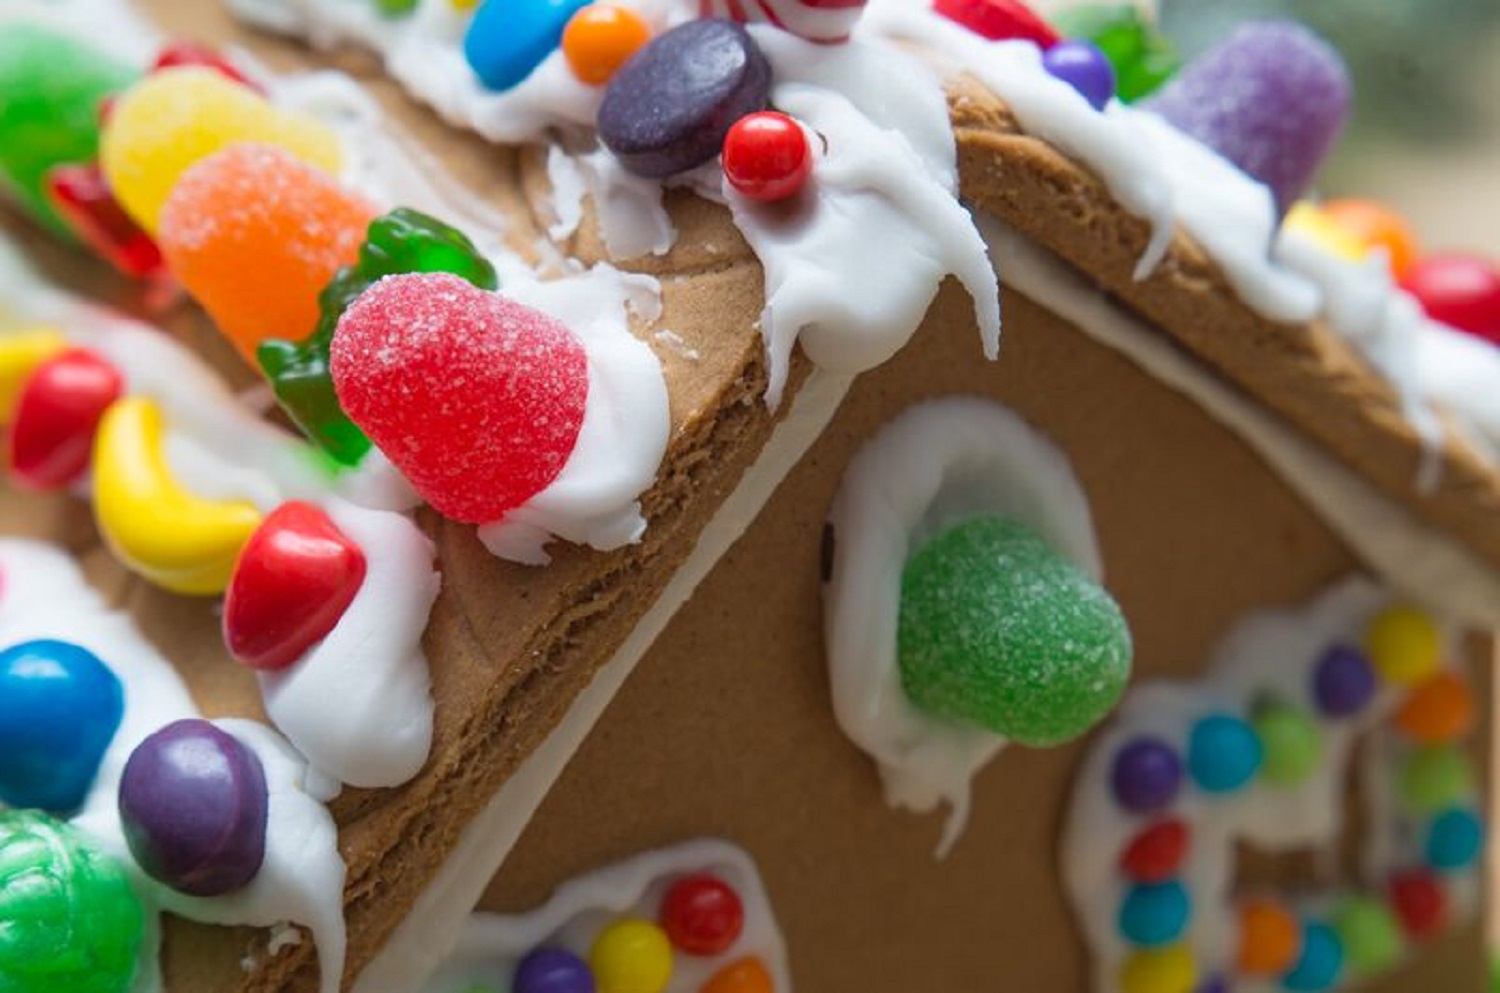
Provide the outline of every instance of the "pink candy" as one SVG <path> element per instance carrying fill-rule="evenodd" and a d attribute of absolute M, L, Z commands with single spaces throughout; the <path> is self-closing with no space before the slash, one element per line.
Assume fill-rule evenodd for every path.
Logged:
<path fill-rule="evenodd" d="M 565 465 L 580 432 L 588 393 L 587 355 L 573 332 L 545 314 L 445 273 L 387 276 L 361 295 L 343 314 L 331 345 L 331 372 L 341 406 L 429 504 L 449 518 L 468 523 L 494 522 L 551 483 Z"/>

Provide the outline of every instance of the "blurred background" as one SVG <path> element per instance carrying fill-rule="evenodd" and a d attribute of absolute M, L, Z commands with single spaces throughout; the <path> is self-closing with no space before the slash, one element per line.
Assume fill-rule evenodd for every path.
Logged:
<path fill-rule="evenodd" d="M 1356 196 L 1379 200 L 1406 215 L 1428 248 L 1471 248 L 1500 258 L 1500 0 L 1160 0 L 1160 24 L 1187 57 L 1220 40 L 1237 21 L 1273 16 L 1292 17 L 1314 27 L 1344 53 L 1356 79 L 1356 99 L 1352 124 L 1319 185 L 1324 196 Z"/>

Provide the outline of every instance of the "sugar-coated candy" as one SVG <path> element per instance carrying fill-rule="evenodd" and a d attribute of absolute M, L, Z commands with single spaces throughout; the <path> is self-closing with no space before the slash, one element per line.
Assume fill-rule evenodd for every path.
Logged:
<path fill-rule="evenodd" d="M 1414 607 L 1395 605 L 1381 610 L 1370 622 L 1365 632 L 1365 649 L 1377 672 L 1387 682 L 1403 686 L 1412 686 L 1424 680 L 1437 671 L 1441 663 L 1442 647 L 1441 633 L 1430 615 Z"/>
<path fill-rule="evenodd" d="M 1376 678 L 1372 667 L 1363 654 L 1346 645 L 1334 645 L 1323 653 L 1314 669 L 1312 690 L 1314 699 L 1321 713 L 1329 718 L 1345 718 L 1359 713 L 1373 699 L 1376 689 Z"/>
<path fill-rule="evenodd" d="M 663 895 L 660 911 L 660 922 L 673 946 L 691 955 L 712 956 L 724 953 L 737 941 L 744 927 L 744 910 L 739 896 L 732 887 L 711 873 L 696 873 L 674 881 Z"/>
<path fill-rule="evenodd" d="M 6 24 L 0 32 L 0 146 L 0 178 L 19 197 L 26 209 L 62 235 L 72 230 L 56 212 L 47 195 L 45 183 L 49 171 L 57 165 L 89 163 L 97 156 L 100 134 L 99 105 L 108 95 L 130 84 L 137 73 L 108 54 L 67 35 L 24 22 Z"/>
<path fill-rule="evenodd" d="M 468 64 L 482 83 L 491 90 L 506 91 L 521 83 L 551 54 L 559 48 L 568 20 L 591 0 L 484 0 L 470 21 L 463 40 L 463 51 Z"/>
<path fill-rule="evenodd" d="M 1298 920 L 1280 904 L 1269 899 L 1251 898 L 1241 902 L 1238 909 L 1239 937 L 1235 968 L 1242 973 L 1254 976 L 1267 976 L 1280 974 L 1292 968 L 1301 952 L 1302 930 Z"/>
<path fill-rule="evenodd" d="M 1398 773 L 1398 796 L 1409 811 L 1416 814 L 1433 814 L 1462 802 L 1475 792 L 1475 774 L 1468 756 L 1458 748 L 1451 746 L 1433 746 L 1414 749 L 1401 761 Z"/>
<path fill-rule="evenodd" d="M 1163 882 L 1177 874 L 1186 855 L 1190 842 L 1190 831 L 1186 823 L 1176 818 L 1168 818 L 1149 825 L 1136 834 L 1121 853 L 1120 868 L 1127 877 L 1139 882 Z"/>
<path fill-rule="evenodd" d="M 272 383 L 281 406 L 309 438 L 340 462 L 356 464 L 370 448 L 368 438 L 350 421 L 338 403 L 328 365 L 331 342 L 339 320 L 347 306 L 377 280 L 386 275 L 414 272 L 449 272 L 483 289 L 494 290 L 499 285 L 494 268 L 462 232 L 415 210 L 400 207 L 370 222 L 356 264 L 342 268 L 318 295 L 319 320 L 312 334 L 300 342 L 281 338 L 264 340 L 257 351 L 257 359 Z"/>
<path fill-rule="evenodd" d="M 1320 922 L 1308 922 L 1302 929 L 1301 949 L 1297 961 L 1281 980 L 1283 988 L 1294 993 L 1316 993 L 1333 988 L 1341 978 L 1344 962 L 1344 950 L 1338 934 L 1332 927 Z"/>
<path fill-rule="evenodd" d="M 1267 782 L 1276 785 L 1293 785 L 1305 780 L 1318 766 L 1321 753 L 1321 733 L 1311 715 L 1302 709 L 1286 703 L 1274 702 L 1258 708 L 1252 717 L 1251 725 L 1264 753 L 1259 775 Z"/>
<path fill-rule="evenodd" d="M 118 807 L 125 838 L 138 865 L 153 878 L 181 892 L 195 896 L 219 896 L 242 888 L 258 874 L 265 856 L 269 793 L 259 757 L 238 739 L 202 719 L 184 719 L 169 724 L 143 739 L 128 759 L 119 785 Z"/>
<path fill-rule="evenodd" d="M 771 79 L 770 62 L 744 27 L 726 19 L 691 20 L 654 38 L 614 75 L 605 92 L 597 120 L 600 139 L 630 172 L 653 178 L 664 178 L 708 162 L 718 155 L 729 129 L 739 118 L 766 107 Z"/>
<path fill-rule="evenodd" d="M 0 978 L 7 993 L 125 993 L 135 987 L 137 963 L 145 926 L 145 912 L 122 867 L 83 833 L 36 811 L 0 811 L 0 952 Z"/>
<path fill-rule="evenodd" d="M 1220 44 L 1194 60 L 1143 105 L 1221 155 L 1250 176 L 1269 187 L 1282 214 L 1306 191 L 1341 131 L 1348 112 L 1352 89 L 1346 65 L 1336 51 L 1309 30 L 1291 21 L 1263 21 L 1243 25 Z"/>
<path fill-rule="evenodd" d="M 1334 910 L 1331 921 L 1344 949 L 1346 968 L 1353 977 L 1384 972 L 1396 964 L 1403 953 L 1403 942 L 1399 923 L 1392 910 L 1379 900 L 1355 895 Z"/>
<path fill-rule="evenodd" d="M 1449 252 L 1427 256 L 1416 261 L 1402 277 L 1402 287 L 1414 296 L 1433 320 L 1500 345 L 1500 264 L 1472 254 Z"/>
<path fill-rule="evenodd" d="M 813 153 L 802 126 L 790 116 L 773 111 L 759 111 L 745 116 L 735 123 L 726 135 L 722 152 L 722 162 L 726 180 L 740 194 L 750 199 L 767 202 L 787 199 L 801 191 L 812 171 Z"/>
<path fill-rule="evenodd" d="M 1395 726 L 1410 739 L 1423 744 L 1440 744 L 1465 736 L 1473 729 L 1476 719 L 1476 706 L 1470 685 L 1458 672 L 1442 671 L 1413 688 L 1394 716 Z"/>
<path fill-rule="evenodd" d="M 582 424 L 588 392 L 588 357 L 572 331 L 547 315 L 443 272 L 387 276 L 364 292 L 344 312 L 332 342 L 330 366 L 340 405 L 437 511 L 467 524 L 495 521 L 549 485 L 570 456 Z"/>
<path fill-rule="evenodd" d="M 121 396 L 124 386 L 123 376 L 113 365 L 92 351 L 74 346 L 40 364 L 23 385 L 12 414 L 9 451 L 10 469 L 13 480 L 23 487 L 39 490 L 60 489 L 78 480 L 88 468 L 98 424 L 106 409 Z"/>
<path fill-rule="evenodd" d="M 1419 941 L 1433 937 L 1445 927 L 1448 917 L 1449 906 L 1447 894 L 1441 883 L 1427 868 L 1415 868 L 1392 873 L 1389 882 L 1390 901 L 1400 923 L 1403 934 L 1410 940 Z"/>
<path fill-rule="evenodd" d="M 193 66 L 212 69 L 234 82 L 260 92 L 261 88 L 216 50 L 208 46 L 188 41 L 175 41 L 162 48 L 152 65 L 153 71 Z"/>
<path fill-rule="evenodd" d="M 210 68 L 191 66 L 154 72 L 115 100 L 100 143 L 100 160 L 114 193 L 131 217 L 151 235 L 158 232 L 161 212 L 182 174 L 197 162 L 239 141 L 275 145 L 302 161 L 329 174 L 336 175 L 342 158 L 336 133 L 311 117 L 274 107 L 261 96 Z"/>
<path fill-rule="evenodd" d="M 1143 736 L 1129 740 L 1115 755 L 1111 769 L 1111 789 L 1117 803 L 1124 809 L 1134 813 L 1149 813 L 1163 809 L 1176 799 L 1183 775 L 1182 762 L 1176 750 L 1159 738 Z"/>
<path fill-rule="evenodd" d="M 1366 251 L 1377 248 L 1385 251 L 1392 274 L 1399 278 L 1408 271 L 1418 255 L 1418 245 L 1416 235 L 1404 218 L 1387 207 L 1369 200 L 1355 199 L 1337 199 L 1325 202 L 1320 206 L 1324 216 L 1358 242 Z"/>
<path fill-rule="evenodd" d="M 1117 95 L 1124 102 L 1134 102 L 1154 92 L 1176 72 L 1180 65 L 1180 60 L 1173 44 L 1135 4 L 1117 4 L 1074 7 L 1059 11 L 1055 18 L 1056 27 L 1068 37 L 1090 41 L 1104 53 L 1114 67 Z"/>
<path fill-rule="evenodd" d="M 1213 793 L 1231 792 L 1247 785 L 1259 770 L 1263 759 L 1263 747 L 1253 728 L 1240 718 L 1228 714 L 1216 713 L 1199 719 L 1190 730 L 1187 760 L 1188 770 L 1199 789 Z"/>
<path fill-rule="evenodd" d="M 234 658 L 255 669 L 275 671 L 291 665 L 335 627 L 361 586 L 366 572 L 366 560 L 362 548 L 347 537 L 319 506 L 300 501 L 288 501 L 271 512 L 241 550 L 225 597 L 222 623 L 226 646 Z"/>
<path fill-rule="evenodd" d="M 21 329 L 0 335 L 0 424 L 9 423 L 23 386 L 34 370 L 44 362 L 68 348 L 67 338 L 54 327 L 38 326 Z"/>
<path fill-rule="evenodd" d="M 755 0 L 751 3 L 740 0 L 699 0 L 700 14 L 706 18 L 724 18 L 748 23 L 757 22 L 768 23 L 813 42 L 828 44 L 845 42 L 863 13 L 867 0 Z"/>
<path fill-rule="evenodd" d="M 1131 636 L 1118 607 L 1105 590 L 1028 528 L 1008 519 L 980 515 L 950 526 L 914 553 L 903 570 L 898 628 L 898 660 L 903 689 L 916 707 L 947 719 L 971 723 L 1030 746 L 1050 746 L 1075 738 L 1101 719 L 1116 703 L 1128 679 L 1131 662 Z"/>
<path fill-rule="evenodd" d="M 1050 74 L 1072 86 L 1097 110 L 1103 110 L 1115 93 L 1116 83 L 1113 66 L 1104 52 L 1091 42 L 1071 39 L 1058 42 L 1043 53 L 1042 64 Z"/>
<path fill-rule="evenodd" d="M 1133 950 L 1125 959 L 1121 965 L 1118 977 L 1120 993 L 1192 993 L 1198 976 L 1197 964 L 1190 949 L 1180 943 L 1160 948 L 1141 948 Z"/>
<path fill-rule="evenodd" d="M 1452 808 L 1438 815 L 1429 826 L 1424 849 L 1427 863 L 1439 872 L 1453 872 L 1467 869 L 1475 862 L 1484 846 L 1484 825 L 1476 814 L 1465 808 Z"/>
<path fill-rule="evenodd" d="M 592 974 L 584 961 L 572 952 L 559 947 L 543 946 L 529 952 L 518 964 L 513 983 L 513 993 L 595 993 L 596 988 Z"/>
<path fill-rule="evenodd" d="M 238 553 L 260 523 L 261 516 L 255 506 L 244 500 L 211 500 L 189 493 L 175 478 L 166 458 L 163 415 L 155 403 L 145 397 L 129 396 L 114 403 L 100 421 L 93 457 L 94 513 L 103 539 L 125 565 L 163 588 L 188 595 L 219 594 L 228 583 Z"/>
<path fill-rule="evenodd" d="M 595 2 L 578 10 L 567 23 L 560 43 L 573 74 L 588 85 L 605 85 L 624 63 L 650 40 L 651 28 L 644 18 L 631 9 L 609 2 Z"/>
<path fill-rule="evenodd" d="M 115 197 L 99 165 L 92 162 L 87 164 L 54 166 L 47 174 L 45 187 L 49 202 L 79 240 L 125 275 L 138 279 L 161 274 L 163 261 L 159 247 L 126 213 Z"/>
<path fill-rule="evenodd" d="M 595 939 L 590 952 L 589 959 L 599 993 L 663 993 L 673 974 L 673 962 L 670 944 L 665 933 L 656 924 L 637 918 L 623 918 L 606 926 Z"/>
<path fill-rule="evenodd" d="M 124 714 L 124 690 L 116 674 L 92 652 L 75 644 L 54 640 L 36 640 L 14 645 L 0 652 L 0 802 L 13 807 L 32 807 L 59 813 L 71 813 L 83 803 Z"/>
<path fill-rule="evenodd" d="M 1286 233 L 1295 233 L 1314 242 L 1324 251 L 1351 262 L 1357 262 L 1365 258 L 1369 248 L 1347 229 L 1336 222 L 1320 207 L 1307 200 L 1300 200 L 1290 208 L 1282 222 L 1282 230 Z"/>
<path fill-rule="evenodd" d="M 183 172 L 161 212 L 160 235 L 162 248 L 174 274 L 246 359 L 253 364 L 259 343 L 269 337 L 303 339 L 314 331 L 319 318 L 318 295 L 341 267 L 356 262 L 367 227 L 379 212 L 368 200 L 341 185 L 337 180 L 275 146 L 239 142 L 202 159 Z"/>
<path fill-rule="evenodd" d="M 1056 29 L 1020 0 L 934 0 L 933 10 L 989 40 L 1021 39 L 1031 41 L 1045 49 L 1057 43 L 1062 39 Z"/>
<path fill-rule="evenodd" d="M 776 993 L 775 987 L 768 970 L 758 957 L 745 957 L 730 963 L 714 974 L 700 989 L 698 993 Z"/>
<path fill-rule="evenodd" d="M 1120 933 L 1132 944 L 1151 947 L 1169 944 L 1180 936 L 1191 914 L 1191 903 L 1187 892 L 1180 882 L 1171 880 L 1159 883 L 1142 883 L 1129 887 L 1120 906 L 1117 923 Z"/>

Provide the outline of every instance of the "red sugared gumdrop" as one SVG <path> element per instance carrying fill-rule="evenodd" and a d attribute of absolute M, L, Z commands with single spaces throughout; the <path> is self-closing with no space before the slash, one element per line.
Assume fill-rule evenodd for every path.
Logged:
<path fill-rule="evenodd" d="M 558 475 L 572 451 L 582 424 L 588 392 L 587 355 L 572 331 L 545 314 L 445 273 L 390 275 L 368 289 L 343 313 L 331 346 L 331 372 L 341 406 L 432 507 L 448 517 L 468 524 L 495 521 L 543 489 Z"/>

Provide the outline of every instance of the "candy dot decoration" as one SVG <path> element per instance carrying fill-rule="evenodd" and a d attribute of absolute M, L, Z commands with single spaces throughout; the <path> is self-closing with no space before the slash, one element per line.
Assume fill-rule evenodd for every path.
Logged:
<path fill-rule="evenodd" d="M 1394 716 L 1396 727 L 1409 738 L 1421 744 L 1436 745 L 1466 736 L 1473 730 L 1476 720 L 1476 706 L 1469 683 L 1457 672 L 1443 671 L 1434 675 L 1413 689 Z"/>
<path fill-rule="evenodd" d="M 1124 102 L 1134 102 L 1154 92 L 1179 69 L 1180 60 L 1173 45 L 1134 4 L 1096 5 L 1068 8 L 1057 12 L 1055 26 L 1070 38 L 1088 40 L 1104 52 L 1112 64 L 1117 81 L 1117 96 Z"/>
<path fill-rule="evenodd" d="M 121 396 L 124 386 L 122 375 L 114 366 L 90 350 L 70 348 L 37 366 L 23 386 L 12 415 L 9 458 L 12 479 L 23 487 L 44 491 L 66 487 L 79 479 L 88 468 L 97 426 L 106 409 Z"/>
<path fill-rule="evenodd" d="M 1133 944 L 1148 947 L 1169 944 L 1180 936 L 1190 916 L 1191 909 L 1188 895 L 1179 882 L 1170 881 L 1161 883 L 1136 884 L 1128 890 L 1119 911 L 1119 928 L 1122 935 Z"/>
<path fill-rule="evenodd" d="M 651 39 L 651 27 L 641 16 L 630 9 L 610 3 L 596 2 L 577 11 L 568 22 L 561 39 L 562 50 L 574 74 L 584 83 L 597 86 L 605 85 L 626 61 Z"/>
<path fill-rule="evenodd" d="M 724 18 L 748 23 L 759 22 L 768 23 L 812 42 L 834 44 L 846 41 L 863 13 L 867 0 L 751 0 L 699 0 L 700 14 L 706 18 Z"/>
<path fill-rule="evenodd" d="M 1259 774 L 1268 782 L 1281 785 L 1291 785 L 1305 780 L 1317 766 L 1320 760 L 1321 738 L 1317 725 L 1305 711 L 1285 703 L 1272 703 L 1257 710 L 1251 721 L 1251 726 L 1263 749 L 1263 760 Z"/>
<path fill-rule="evenodd" d="M 1279 903 L 1263 899 L 1251 899 L 1243 902 L 1239 909 L 1239 943 L 1235 966 L 1242 973 L 1254 976 L 1277 975 L 1293 967 L 1301 953 L 1302 943 L 1302 929 L 1297 920 Z"/>
<path fill-rule="evenodd" d="M 1402 287 L 1418 300 L 1429 317 L 1444 324 L 1500 345 L 1500 266 L 1489 260 L 1469 253 L 1448 252 L 1430 255 L 1415 261 L 1402 277 Z"/>
<path fill-rule="evenodd" d="M 1182 945 L 1178 944 L 1160 948 L 1136 949 L 1124 960 L 1118 978 L 1120 993 L 1192 993 L 1198 977 L 1198 968 L 1191 952 Z"/>
<path fill-rule="evenodd" d="M 670 980 L 673 970 L 671 946 L 664 931 L 651 922 L 636 918 L 623 918 L 605 927 L 594 941 L 589 958 L 599 993 L 662 993 Z"/>
<path fill-rule="evenodd" d="M 146 915 L 121 867 L 76 829 L 34 811 L 0 811 L 0 917 L 7 925 L 0 929 L 0 977 L 4 977 L 7 990 L 17 993 L 125 993 L 132 988 Z"/>
<path fill-rule="evenodd" d="M 1345 952 L 1345 964 L 1352 977 L 1380 973 L 1396 965 L 1403 954 L 1404 946 L 1399 924 L 1392 910 L 1382 901 L 1368 897 L 1353 897 L 1334 912 L 1332 922 Z"/>
<path fill-rule="evenodd" d="M 1187 852 L 1190 842 L 1190 829 L 1179 819 L 1171 818 L 1159 821 L 1145 828 L 1132 839 L 1128 847 L 1121 853 L 1120 868 L 1129 878 L 1141 882 L 1164 882 L 1176 874 Z"/>
<path fill-rule="evenodd" d="M 775 988 L 770 975 L 763 964 L 758 958 L 746 957 L 731 963 L 715 973 L 698 993 L 775 993 Z"/>
<path fill-rule="evenodd" d="M 1336 930 L 1325 924 L 1314 922 L 1303 927 L 1301 951 L 1294 966 L 1282 978 L 1283 988 L 1296 993 L 1315 993 L 1333 988 L 1338 982 L 1343 970 L 1344 951 Z"/>
<path fill-rule="evenodd" d="M 599 137 L 626 169 L 644 177 L 664 178 L 700 165 L 718 156 L 730 127 L 741 118 L 766 107 L 771 79 L 770 64 L 748 31 L 733 21 L 712 19 L 687 22 L 652 39 L 610 81 L 598 114 Z"/>
<path fill-rule="evenodd" d="M 1163 809 L 1175 800 L 1183 777 L 1182 763 L 1178 752 L 1161 739 L 1142 737 L 1128 743 L 1116 753 L 1112 766 L 1111 781 L 1113 796 L 1121 807 L 1135 813 L 1149 813 Z"/>
<path fill-rule="evenodd" d="M 934 0 L 933 9 L 939 14 L 990 40 L 1022 39 L 1030 41 L 1045 49 L 1059 42 L 1062 38 L 1054 28 L 1020 0 Z"/>
<path fill-rule="evenodd" d="M 81 646 L 62 641 L 40 640 L 14 645 L 0 652 L 0 801 L 12 807 L 33 807 L 62 814 L 71 813 L 84 803 L 109 745 L 118 730 L 124 711 L 124 689 L 114 672 L 94 654 Z"/>
<path fill-rule="evenodd" d="M 526 955 L 517 966 L 513 984 L 514 993 L 595 993 L 595 982 L 587 964 L 577 956 L 563 948 L 545 946 L 536 949 Z"/>
<path fill-rule="evenodd" d="M 732 126 L 725 138 L 722 155 L 725 177 L 731 187 L 743 196 L 756 201 L 773 202 L 793 197 L 805 187 L 813 167 L 813 152 L 801 124 L 786 115 L 771 111 L 762 111 L 744 116 Z"/>
<path fill-rule="evenodd" d="M 1448 899 L 1438 880 L 1427 869 L 1412 869 L 1392 874 L 1389 887 L 1390 902 L 1400 922 L 1403 933 L 1412 941 L 1421 941 L 1433 937 L 1445 926 L 1448 913 Z"/>
<path fill-rule="evenodd" d="M 469 23 L 463 42 L 464 56 L 477 77 L 489 90 L 504 91 L 519 85 L 551 54 L 558 49 L 570 18 L 588 4 L 590 0 L 487 0 L 478 7 Z"/>
<path fill-rule="evenodd" d="M 1431 616 L 1413 607 L 1398 605 L 1384 609 L 1372 619 L 1365 633 L 1365 648 L 1376 670 L 1384 681 L 1403 686 L 1415 685 L 1435 673 L 1441 664 L 1442 643 L 1436 623 Z"/>
<path fill-rule="evenodd" d="M 1368 660 L 1359 652 L 1344 645 L 1335 645 L 1326 651 L 1317 662 L 1312 679 L 1314 697 L 1318 707 L 1325 716 L 1333 718 L 1347 718 L 1362 711 L 1374 697 L 1377 686 L 1374 672 Z"/>
<path fill-rule="evenodd" d="M 1189 772 L 1198 787 L 1206 792 L 1219 793 L 1235 791 L 1249 783 L 1259 770 L 1263 759 L 1262 745 L 1253 728 L 1243 720 L 1228 714 L 1211 714 L 1199 720 L 1190 731 L 1187 763 Z"/>
<path fill-rule="evenodd" d="M 663 896 L 659 922 L 674 947 L 688 954 L 698 956 L 712 956 L 724 953 L 737 941 L 744 927 L 744 908 L 738 894 L 723 880 L 708 874 L 695 874 L 675 881 Z"/>
<path fill-rule="evenodd" d="M 1069 84 L 1097 110 L 1102 111 L 1115 94 L 1116 84 L 1114 68 L 1105 53 L 1091 42 L 1069 39 L 1055 44 L 1043 53 L 1042 64 L 1051 75 Z"/>
<path fill-rule="evenodd" d="M 1466 809 L 1450 809 L 1438 815 L 1429 828 L 1425 844 L 1425 856 L 1429 865 L 1441 872 L 1452 872 L 1469 868 L 1482 851 L 1484 839 L 1484 827 L 1477 815 Z"/>
<path fill-rule="evenodd" d="M 1337 199 L 1324 202 L 1320 207 L 1325 216 L 1367 250 L 1381 249 L 1385 252 L 1392 274 L 1399 279 L 1409 271 L 1419 254 L 1418 240 L 1409 223 L 1402 217 L 1387 207 L 1369 200 L 1355 199 Z"/>
<path fill-rule="evenodd" d="M 1398 784 L 1398 797 L 1407 808 L 1415 814 L 1434 814 L 1461 801 L 1474 790 L 1475 776 L 1470 759 L 1459 749 L 1448 746 L 1435 746 L 1415 749 L 1403 761 L 1400 768 Z"/>
<path fill-rule="evenodd" d="M 391 275 L 371 287 L 344 312 L 332 343 L 330 368 L 341 405 L 434 508 L 457 521 L 480 523 L 497 520 L 548 485 L 566 463 L 581 428 L 588 391 L 587 355 L 572 332 L 546 315 L 448 274 Z"/>

